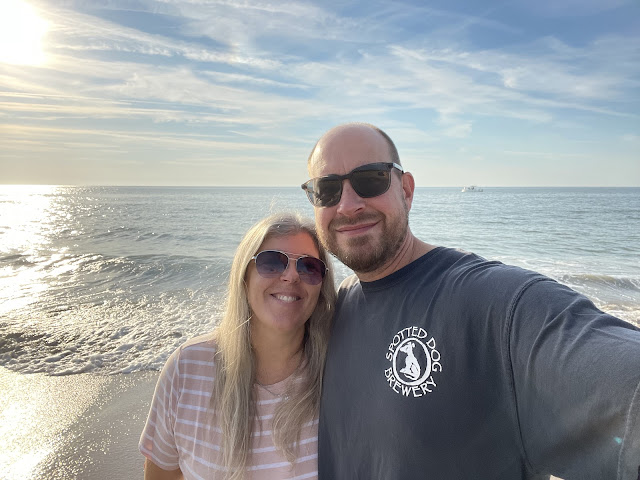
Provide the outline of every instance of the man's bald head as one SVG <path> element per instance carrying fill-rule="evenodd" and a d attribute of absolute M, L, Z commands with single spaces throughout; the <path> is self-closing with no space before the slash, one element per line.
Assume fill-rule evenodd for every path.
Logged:
<path fill-rule="evenodd" d="M 334 127 L 325 133 L 317 142 L 314 146 L 308 158 L 308 168 L 311 172 L 312 165 L 318 158 L 318 153 L 321 157 L 323 148 L 328 144 L 337 140 L 344 135 L 357 135 L 361 137 L 363 141 L 367 141 L 367 137 L 371 138 L 372 134 L 382 139 L 387 147 L 389 157 L 388 161 L 401 165 L 401 163 L 397 149 L 391 138 L 381 129 L 371 124 L 355 122 L 339 125 Z"/>

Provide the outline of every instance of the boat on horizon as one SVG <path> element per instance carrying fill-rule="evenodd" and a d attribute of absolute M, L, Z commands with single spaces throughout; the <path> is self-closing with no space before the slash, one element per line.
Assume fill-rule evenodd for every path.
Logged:
<path fill-rule="evenodd" d="M 483 189 L 474 185 L 469 185 L 471 186 L 466 186 L 462 188 L 461 192 L 483 192 Z"/>

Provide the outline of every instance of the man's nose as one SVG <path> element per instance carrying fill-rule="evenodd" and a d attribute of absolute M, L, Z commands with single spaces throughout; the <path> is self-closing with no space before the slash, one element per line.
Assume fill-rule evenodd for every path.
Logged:
<path fill-rule="evenodd" d="M 364 199 L 357 194 L 351 185 L 350 180 L 344 179 L 342 187 L 342 194 L 338 206 L 337 212 L 342 215 L 347 216 L 352 216 L 364 208 Z"/>

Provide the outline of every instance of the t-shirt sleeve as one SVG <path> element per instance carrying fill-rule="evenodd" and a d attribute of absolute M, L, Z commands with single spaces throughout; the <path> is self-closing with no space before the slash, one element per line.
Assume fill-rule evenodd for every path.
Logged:
<path fill-rule="evenodd" d="M 631 324 L 598 310 L 590 300 L 565 286 L 548 279 L 535 282 L 527 287 L 513 305 L 509 351 L 512 367 L 514 391 L 523 447 L 530 466 L 536 472 L 556 475 L 564 479 L 599 480 L 606 479 L 637 480 L 640 466 L 640 330 Z"/>
<path fill-rule="evenodd" d="M 179 393 L 179 375 L 178 366 L 179 350 L 176 350 L 169 358 L 159 376 L 147 421 L 140 438 L 139 445 L 140 452 L 158 466 L 166 470 L 174 470 L 179 468 L 179 457 L 174 435 L 174 429 Z"/>

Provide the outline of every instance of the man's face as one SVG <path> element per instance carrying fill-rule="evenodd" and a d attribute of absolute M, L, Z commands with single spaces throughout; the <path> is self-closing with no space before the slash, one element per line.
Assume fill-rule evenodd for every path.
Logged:
<path fill-rule="evenodd" d="M 407 192 L 407 184 L 394 168 L 391 172 L 391 185 L 388 191 L 378 197 L 364 198 L 357 195 L 348 179 L 343 182 L 341 199 L 337 205 L 330 207 L 315 207 L 315 218 L 320 239 L 327 249 L 346 265 L 358 273 L 371 273 L 384 266 L 394 258 L 408 233 L 408 215 L 412 192 Z M 380 134 L 368 128 L 360 126 L 350 126 L 336 132 L 327 134 L 318 145 L 309 167 L 311 178 L 333 174 L 343 175 L 362 165 L 380 162 L 390 162 L 388 145 Z"/>

